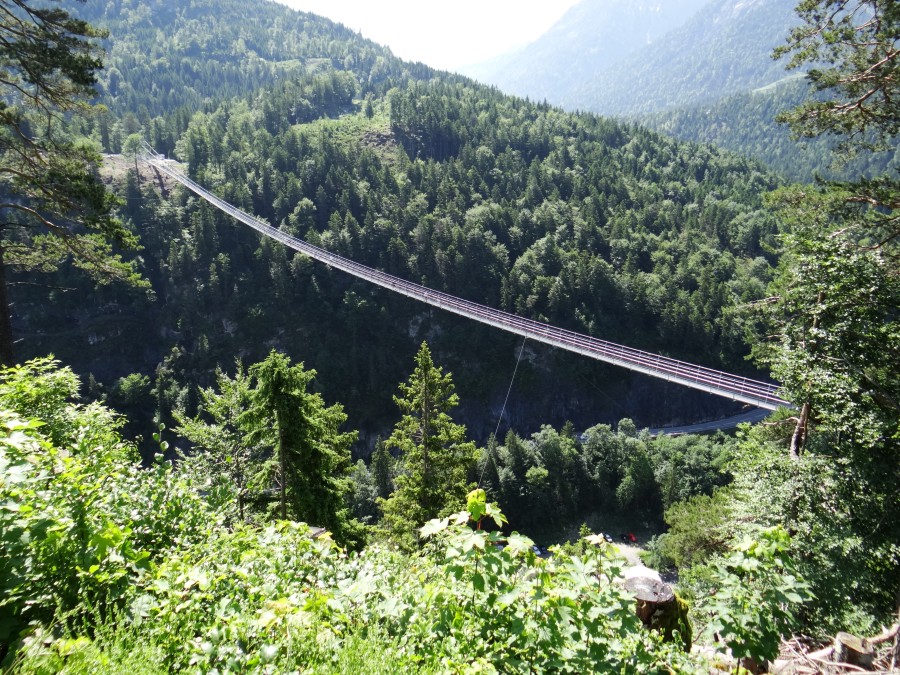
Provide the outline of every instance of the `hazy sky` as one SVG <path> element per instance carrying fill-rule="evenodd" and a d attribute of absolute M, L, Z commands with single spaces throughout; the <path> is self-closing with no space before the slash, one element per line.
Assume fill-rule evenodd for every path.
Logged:
<path fill-rule="evenodd" d="M 437 68 L 452 70 L 458 67 L 483 61 L 519 45 L 531 42 L 544 32 L 579 0 L 402 0 L 278 0 L 291 7 L 324 16 L 361 32 L 364 37 L 388 46 L 396 56 L 407 60 L 420 61 Z"/>

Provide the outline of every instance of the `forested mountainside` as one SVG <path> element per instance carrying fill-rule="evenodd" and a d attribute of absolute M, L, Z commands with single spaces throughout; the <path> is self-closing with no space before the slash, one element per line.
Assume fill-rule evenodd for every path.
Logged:
<path fill-rule="evenodd" d="M 714 101 L 725 96 L 765 86 L 784 77 L 784 64 L 772 60 L 772 49 L 785 41 L 785 28 L 795 22 L 792 0 L 713 0 L 699 7 L 696 3 L 659 4 L 659 23 L 649 22 L 660 29 L 651 39 L 635 44 L 647 22 L 646 12 L 658 6 L 651 4 L 584 2 L 572 8 L 547 34 L 491 71 L 491 64 L 465 71 L 511 92 L 560 105 L 570 110 L 586 110 L 607 115 L 630 115 Z M 519 80 L 513 76 L 518 71 L 527 75 Z M 606 43 L 614 48 L 607 53 Z"/>
<path fill-rule="evenodd" d="M 793 139 L 790 129 L 776 120 L 777 115 L 814 97 L 808 84 L 800 78 L 794 77 L 776 85 L 730 96 L 714 102 L 634 116 L 633 121 L 678 139 L 709 144 L 752 157 L 791 181 L 812 182 L 818 177 L 835 180 L 866 176 L 873 177 L 900 163 L 900 158 L 895 150 L 858 153 L 852 157 L 841 157 L 839 163 L 835 164 L 833 151 L 837 142 L 835 138 L 821 137 L 809 139 Z"/>
<path fill-rule="evenodd" d="M 389 49 L 365 39 L 341 25 L 308 13 L 295 11 L 275 2 L 254 2 L 250 13 L 247 4 L 236 0 L 184 2 L 121 0 L 87 0 L 78 15 L 111 31 L 105 43 L 107 66 L 100 75 L 97 89 L 106 105 L 117 114 L 134 113 L 142 123 L 161 114 L 170 116 L 182 107 L 194 112 L 215 101 L 243 95 L 294 74 L 335 67 L 355 68 L 373 84 L 407 71 L 426 78 L 431 70 L 399 62 Z"/>
<path fill-rule="evenodd" d="M 727 95 L 764 86 L 784 78 L 784 63 L 772 59 L 772 49 L 785 41 L 785 29 L 796 21 L 791 0 L 714 0 L 700 10 L 687 22 L 610 69 L 584 81 L 563 103 L 566 107 L 616 115 L 646 112 L 716 100 Z"/>
<path fill-rule="evenodd" d="M 637 4 L 581 1 L 542 37 L 520 51 L 463 71 L 509 92 L 560 105 L 620 117 L 683 140 L 710 144 L 752 157 L 788 179 L 809 182 L 816 176 L 831 178 L 877 175 L 893 161 L 893 152 L 863 152 L 832 167 L 834 140 L 825 137 L 796 142 L 787 126 L 776 121 L 776 115 L 814 96 L 801 73 L 786 74 L 783 62 L 771 59 L 772 48 L 785 41 L 785 27 L 792 23 L 790 0 L 757 0 L 749 3 L 732 0 L 705 3 Z"/>
<path fill-rule="evenodd" d="M 311 16 L 331 55 L 299 57 L 296 70 L 235 96 L 214 96 L 153 116 L 133 87 L 135 110 L 91 106 L 100 33 L 59 6 L 0 0 L 0 310 L 0 668 L 11 673 L 301 672 L 320 673 L 799 672 L 812 663 L 843 670 L 854 642 L 866 667 L 887 670 L 896 666 L 900 577 L 900 222 L 897 172 L 824 184 L 785 185 L 750 160 L 587 114 L 572 114 L 384 57 L 369 69 L 353 64 L 353 49 L 369 44 Z M 739 370 L 745 351 L 777 380 L 786 407 L 732 437 L 652 437 L 629 418 L 579 429 L 605 415 L 677 416 L 700 401 L 455 319 L 365 286 L 252 234 L 141 164 L 137 153 L 148 138 L 223 198 L 323 247 L 452 293 L 597 334 Z M 803 0 L 784 52 L 818 92 L 786 115 L 795 134 L 838 137 L 836 158 L 892 143 L 900 123 L 900 5 L 854 0 L 835 16 L 830 0 Z M 149 21 L 207 13 L 236 26 L 255 7 L 181 1 Z M 147 16 L 144 5 L 110 5 L 123 33 Z M 368 462 L 351 455 L 358 430 L 382 433 Z M 496 409 L 518 366 L 505 426 Z M 645 568 L 622 570 L 639 554 L 674 583 Z M 188 86 L 200 67 L 171 78 Z M 614 546 L 611 532 L 644 550 Z M 53 349 L 78 371 L 44 354 Z"/>
<path fill-rule="evenodd" d="M 544 34 L 532 43 L 485 63 L 464 67 L 459 71 L 478 80 L 496 86 L 505 92 L 555 104 L 565 104 L 571 94 L 600 73 L 605 72 L 630 55 L 639 52 L 687 21 L 709 0 L 649 0 L 645 1 L 613 0 L 581 0 Z"/>
<path fill-rule="evenodd" d="M 776 185 L 772 176 L 747 160 L 587 115 L 576 115 L 513 98 L 457 78 L 420 79 L 388 56 L 382 65 L 348 56 L 352 46 L 337 47 L 340 28 L 329 46 L 345 58 L 315 65 L 266 87 L 192 113 L 144 118 L 142 125 L 157 150 L 185 161 L 191 175 L 236 205 L 317 244 L 402 277 L 474 300 L 580 331 L 747 373 L 742 332 L 729 313 L 737 304 L 759 297 L 771 275 L 769 246 L 776 227 L 759 196 Z M 518 341 L 373 290 L 259 238 L 176 190 L 161 197 L 156 180 L 128 178 L 122 212 L 144 242 L 140 260 L 155 292 L 150 296 L 124 298 L 112 289 L 60 292 L 58 302 L 47 304 L 38 290 L 17 290 L 16 330 L 30 335 L 22 356 L 52 351 L 108 388 L 131 372 L 147 377 L 163 416 L 173 405 L 194 405 L 193 387 L 209 381 L 216 365 L 228 368 L 236 357 L 256 361 L 274 344 L 320 370 L 326 394 L 346 403 L 354 425 L 375 432 L 391 408 L 391 390 L 419 342 L 426 336 L 457 377 L 475 434 L 484 434 L 513 368 Z M 511 415 L 521 427 L 571 419 L 581 427 L 630 415 L 645 425 L 699 416 L 722 409 L 702 395 L 685 395 L 612 369 L 530 345 Z M 123 41 L 143 53 L 152 52 L 151 33 L 126 31 Z M 104 11 L 112 30 L 134 24 L 137 19 L 111 21 L 117 7 L 125 18 L 141 11 L 110 3 Z M 129 110 L 111 125 L 106 152 L 128 131 Z M 81 133 L 107 144 L 100 120 L 85 122 Z M 229 26 L 229 6 L 210 3 L 205 10 Z M 168 10 L 152 20 L 181 23 L 181 12 Z M 120 68 L 120 52 L 113 49 L 108 67 Z M 132 405 L 150 415 L 147 398 Z M 134 88 L 134 92 L 153 100 L 152 89 Z M 204 5 L 191 3 L 194 18 Z M 79 287 L 72 278 L 59 285 Z"/>

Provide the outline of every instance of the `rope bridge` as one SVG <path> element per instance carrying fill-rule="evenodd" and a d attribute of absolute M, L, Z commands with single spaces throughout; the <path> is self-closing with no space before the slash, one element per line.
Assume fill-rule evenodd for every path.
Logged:
<path fill-rule="evenodd" d="M 436 307 L 527 338 L 661 379 L 769 410 L 791 405 L 777 395 L 778 385 L 735 375 L 606 341 L 505 312 L 434 290 L 357 263 L 293 237 L 246 213 L 217 197 L 175 168 L 173 162 L 156 153 L 146 143 L 141 160 L 153 168 L 177 181 L 201 198 L 258 232 L 323 263 L 379 286 Z"/>

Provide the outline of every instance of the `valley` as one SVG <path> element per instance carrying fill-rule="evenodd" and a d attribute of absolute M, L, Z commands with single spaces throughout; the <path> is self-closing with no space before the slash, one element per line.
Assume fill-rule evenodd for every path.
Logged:
<path fill-rule="evenodd" d="M 900 264 L 896 165 L 898 13 L 893 5 L 856 0 L 835 16 L 824 2 L 685 0 L 669 3 L 581 0 L 532 44 L 461 75 L 406 61 L 343 25 L 266 0 L 94 0 L 38 6 L 30 0 L 1 0 L 0 230 L 0 668 L 16 673 L 193 672 L 428 673 L 789 671 L 809 655 L 839 667 L 846 654 L 826 646 L 840 630 L 873 637 L 871 663 L 889 669 L 896 660 L 900 460 Z M 615 546 L 608 534 L 637 533 L 641 550 Z M 660 608 L 647 607 L 643 587 L 654 589 Z"/>

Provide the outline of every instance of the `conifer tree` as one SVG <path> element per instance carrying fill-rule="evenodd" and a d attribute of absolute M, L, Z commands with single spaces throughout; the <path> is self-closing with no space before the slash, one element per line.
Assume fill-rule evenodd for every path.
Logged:
<path fill-rule="evenodd" d="M 900 272 L 900 185 L 895 171 L 878 177 L 787 187 L 775 195 L 781 218 L 781 256 L 777 273 L 759 310 L 754 353 L 783 385 L 784 396 L 798 407 L 788 432 L 774 439 L 777 427 L 759 427 L 740 445 L 730 468 L 735 477 L 734 512 L 738 521 L 747 515 L 764 525 L 780 524 L 791 531 L 800 573 L 810 581 L 817 597 L 804 614 L 816 631 L 841 630 L 868 615 L 873 625 L 896 616 L 896 596 L 900 583 L 900 517 L 897 487 L 900 482 Z M 801 21 L 779 54 L 792 53 L 791 67 L 809 66 L 809 79 L 820 90 L 816 99 L 782 116 L 799 136 L 832 136 L 840 140 L 834 156 L 839 161 L 880 143 L 895 143 L 900 124 L 898 97 L 900 5 L 872 0 L 801 0 L 796 9 Z"/>
<path fill-rule="evenodd" d="M 179 425 L 175 431 L 192 443 L 196 452 L 193 458 L 196 467 L 213 486 L 224 483 L 236 502 L 238 520 L 243 521 L 247 515 L 245 511 L 250 494 L 250 484 L 260 461 L 259 448 L 247 440 L 247 435 L 237 422 L 250 402 L 250 378 L 239 362 L 233 379 L 219 369 L 216 373 L 216 388 L 200 389 L 200 395 L 202 412 L 192 418 L 177 409 L 172 412 Z"/>
<path fill-rule="evenodd" d="M 114 248 L 136 248 L 138 238 L 111 214 L 115 199 L 107 192 L 96 172 L 100 156 L 87 144 L 74 142 L 64 131 L 63 117 L 87 105 L 86 101 L 95 95 L 96 72 L 102 67 L 100 46 L 95 40 L 104 34 L 51 3 L 38 3 L 27 0 L 0 0 L 0 193 L 0 331 L 0 362 L 10 364 L 13 360 L 12 337 L 6 281 L 6 266 L 41 271 L 55 270 L 67 258 L 101 282 L 117 277 L 136 285 L 148 286 L 137 274 L 134 267 L 120 258 Z"/>
<path fill-rule="evenodd" d="M 895 171 L 876 178 L 793 188 L 782 191 L 776 201 L 783 219 L 783 252 L 779 274 L 762 308 L 764 338 L 754 347 L 758 357 L 784 385 L 789 398 L 801 408 L 789 450 L 795 458 L 803 449 L 812 424 L 843 435 L 845 453 L 861 451 L 869 457 L 874 449 L 890 450 L 895 463 L 900 435 L 900 323 L 896 312 L 900 301 L 900 182 Z M 838 162 L 861 150 L 890 145 L 900 129 L 900 51 L 897 46 L 900 12 L 897 3 L 871 0 L 801 0 L 796 10 L 802 22 L 775 55 L 791 54 L 790 68 L 812 65 L 808 77 L 822 95 L 781 116 L 798 136 L 832 135 L 840 140 L 835 157 Z"/>
<path fill-rule="evenodd" d="M 393 491 L 393 478 L 394 462 L 392 457 L 386 447 L 383 439 L 380 436 L 376 441 L 375 448 L 372 458 L 372 465 L 371 469 L 375 483 L 377 496 L 383 499 L 387 499 Z"/>
<path fill-rule="evenodd" d="M 240 421 L 249 431 L 249 440 L 267 444 L 274 452 L 265 469 L 278 490 L 279 516 L 283 519 L 291 518 L 331 529 L 338 541 L 353 542 L 359 534 L 358 525 L 350 519 L 345 499 L 350 487 L 350 445 L 356 438 L 356 432 L 340 432 L 340 427 L 347 420 L 341 404 L 326 407 L 321 395 L 306 391 L 316 374 L 314 370 L 305 370 L 302 363 L 292 366 L 289 357 L 273 349 L 265 360 L 249 368 L 253 385 L 250 406 L 240 417 Z"/>
<path fill-rule="evenodd" d="M 388 499 L 382 501 L 385 527 L 401 545 L 409 547 L 415 543 L 415 528 L 436 517 L 462 508 L 468 489 L 467 474 L 477 457 L 474 443 L 466 441 L 466 428 L 453 422 L 448 413 L 459 403 L 450 375 L 434 364 L 427 344 L 423 342 L 415 358 L 415 368 L 408 381 L 400 384 L 400 395 L 393 398 L 403 414 L 385 445 L 400 450 L 399 473 L 395 481 L 396 489 Z"/>

